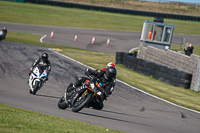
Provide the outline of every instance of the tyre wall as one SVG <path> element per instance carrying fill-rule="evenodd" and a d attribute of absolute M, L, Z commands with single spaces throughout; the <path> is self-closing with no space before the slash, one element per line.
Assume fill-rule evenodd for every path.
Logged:
<path fill-rule="evenodd" d="M 142 16 L 146 16 L 162 18 L 176 19 L 183 20 L 200 21 L 200 16 L 193 16 L 185 15 L 171 14 L 165 13 L 153 12 L 143 11 L 127 9 L 117 8 L 108 7 L 98 6 L 82 4 L 66 2 L 55 1 L 51 0 L 24 0 L 24 2 L 40 4 L 52 5 L 53 6 L 58 6 L 72 8 L 78 8 L 82 9 L 93 10 L 109 12 L 116 13 L 129 14 Z"/>
<path fill-rule="evenodd" d="M 150 46 L 148 47 L 140 46 L 138 51 L 137 58 L 150 62 L 155 62 L 153 63 L 159 64 L 166 67 L 187 73 L 192 74 L 192 77 L 191 84 L 190 88 L 196 91 L 200 91 L 200 82 L 198 74 L 198 66 L 200 58 L 200 56 L 193 54 L 190 55 L 192 56 L 188 56 L 178 52 L 170 50 L 164 51 Z"/>
<path fill-rule="evenodd" d="M 127 68 L 131 69 L 137 72 L 145 75 L 150 76 L 162 82 L 168 83 L 174 86 L 179 87 L 183 87 L 187 89 L 189 89 L 191 84 L 192 74 L 187 73 L 179 70 L 170 68 L 165 66 L 141 59 L 137 58 L 136 55 L 122 52 L 117 52 L 116 55 L 116 64 L 123 64 L 124 67 Z"/>

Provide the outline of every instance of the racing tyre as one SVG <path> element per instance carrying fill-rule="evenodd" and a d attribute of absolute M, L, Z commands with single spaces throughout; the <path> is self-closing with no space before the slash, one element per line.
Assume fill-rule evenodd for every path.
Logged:
<path fill-rule="evenodd" d="M 30 88 L 29 93 L 32 94 L 32 90 Z"/>
<path fill-rule="evenodd" d="M 84 108 L 87 104 L 88 106 L 88 104 L 92 99 L 92 95 L 90 94 L 86 94 L 88 95 L 82 95 L 76 99 L 76 101 L 72 109 L 73 112 L 77 112 Z"/>
<path fill-rule="evenodd" d="M 36 81 L 32 94 L 35 95 L 38 90 L 39 86 L 39 82 L 37 81 Z"/>
<path fill-rule="evenodd" d="M 69 105 L 65 102 L 64 95 L 58 102 L 58 107 L 59 109 L 63 109 L 63 110 L 67 108 L 68 106 Z"/>
<path fill-rule="evenodd" d="M 92 105 L 93 109 L 100 110 L 102 110 L 104 106 L 103 102 L 99 103 L 95 103 Z"/>
<path fill-rule="evenodd" d="M 123 58 L 124 52 L 116 52 L 116 64 L 123 64 Z"/>

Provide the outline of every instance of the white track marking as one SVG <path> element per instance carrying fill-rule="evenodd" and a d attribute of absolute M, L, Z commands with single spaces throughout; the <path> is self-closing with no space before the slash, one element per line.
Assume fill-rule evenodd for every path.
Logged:
<path fill-rule="evenodd" d="M 130 53 L 135 50 L 139 48 L 137 47 L 133 48 L 128 52 Z"/>
<path fill-rule="evenodd" d="M 43 43 L 43 39 L 47 36 L 46 34 L 40 38 L 40 42 Z"/>

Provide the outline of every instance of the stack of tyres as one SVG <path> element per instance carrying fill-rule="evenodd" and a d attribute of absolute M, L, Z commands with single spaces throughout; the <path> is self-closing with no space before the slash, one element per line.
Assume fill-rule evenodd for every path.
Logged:
<path fill-rule="evenodd" d="M 116 64 L 123 64 L 123 55 L 126 53 L 122 52 L 116 52 Z"/>
<path fill-rule="evenodd" d="M 145 67 L 144 63 L 145 65 L 145 60 L 139 59 L 137 59 L 137 65 L 136 72 L 140 72 L 138 73 L 146 74 L 144 73 L 145 71 L 144 65 Z"/>
<path fill-rule="evenodd" d="M 124 56 L 123 60 L 123 64 L 125 68 L 129 68 L 135 71 L 137 66 L 137 59 L 133 56 L 129 56 L 129 54 L 124 54 L 123 58 Z"/>
<path fill-rule="evenodd" d="M 180 71 L 178 75 L 179 77 L 179 87 L 183 87 L 187 89 L 189 89 L 191 84 L 192 76 L 192 74 L 186 73 L 182 71 Z"/>
<path fill-rule="evenodd" d="M 161 68 L 158 80 L 163 82 L 168 83 L 174 86 L 178 87 L 182 87 L 186 89 L 189 89 L 191 84 L 191 82 L 192 74 L 186 73 L 182 71 L 177 71 L 179 70 L 169 68 L 164 66 L 161 66 Z"/>
<path fill-rule="evenodd" d="M 129 53 L 119 52 L 117 52 L 116 55 L 116 64 L 123 64 L 124 67 L 127 68 L 131 69 L 139 73 L 149 76 L 153 77 L 155 79 L 159 80 L 159 81 L 167 83 L 177 87 L 182 87 L 188 89 L 189 89 L 191 84 L 192 74 L 186 73 L 182 71 L 180 71 L 176 69 L 169 68 L 165 66 L 151 62 L 146 61 L 141 59 L 136 58 L 136 57 Z"/>

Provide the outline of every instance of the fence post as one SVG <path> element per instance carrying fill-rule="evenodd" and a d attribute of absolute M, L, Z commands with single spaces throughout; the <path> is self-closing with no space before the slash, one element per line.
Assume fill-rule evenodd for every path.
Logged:
<path fill-rule="evenodd" d="M 197 91 L 198 91 L 199 85 L 200 80 L 199 82 L 200 79 L 200 59 L 198 59 L 197 73 L 194 86 L 194 90 Z"/>
<path fill-rule="evenodd" d="M 183 52 L 181 53 L 184 53 L 185 42 L 185 38 L 182 38 L 181 43 L 181 49 L 179 49 Z"/>

